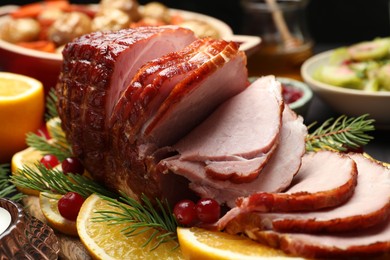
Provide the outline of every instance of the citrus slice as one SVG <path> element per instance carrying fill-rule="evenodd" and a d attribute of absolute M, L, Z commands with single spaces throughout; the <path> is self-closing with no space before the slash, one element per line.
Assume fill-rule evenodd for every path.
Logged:
<path fill-rule="evenodd" d="M 288 256 L 281 251 L 260 244 L 245 237 L 227 234 L 227 233 L 211 231 L 199 228 L 179 228 L 177 230 L 180 247 L 186 259 L 200 259 L 204 260 L 211 259 L 238 259 L 242 260 L 251 259 L 294 259 Z"/>
<path fill-rule="evenodd" d="M 44 109 L 44 89 L 41 82 L 32 78 L 14 73 L 0 72 L 0 120 L 1 124 L 0 131 L 0 163 L 9 162 L 13 154 L 26 148 L 25 137 L 26 133 L 36 131 L 42 124 Z"/>
<path fill-rule="evenodd" d="M 119 210 L 97 195 L 93 194 L 86 199 L 81 208 L 77 220 L 77 228 L 80 239 L 94 259 L 130 259 L 134 260 L 141 259 L 184 259 L 179 248 L 173 249 L 177 244 L 174 242 L 162 244 L 154 250 L 151 251 L 149 247 L 142 246 L 150 236 L 149 232 L 144 233 L 134 236 L 127 237 L 120 231 L 127 227 L 126 223 L 118 224 L 113 224 L 109 222 L 97 222 L 92 219 L 101 215 L 95 212 L 98 211 L 114 211 Z"/>
<path fill-rule="evenodd" d="M 25 166 L 27 166 L 31 168 L 34 168 L 36 163 L 39 162 L 42 157 L 42 156 L 41 152 L 33 148 L 29 147 L 13 155 L 11 162 L 11 166 L 12 174 L 18 174 L 19 169 L 20 171 Z M 39 191 L 27 188 L 19 187 L 17 185 L 17 189 L 21 192 L 27 195 L 32 195 L 37 196 L 39 195 Z"/>
<path fill-rule="evenodd" d="M 54 229 L 62 233 L 73 236 L 78 236 L 76 225 L 76 221 L 72 221 L 65 218 L 60 215 L 58 208 L 58 202 L 62 195 L 58 194 L 52 194 L 44 192 L 40 192 L 39 199 L 41 209 L 43 214 L 47 220 L 48 224 Z"/>

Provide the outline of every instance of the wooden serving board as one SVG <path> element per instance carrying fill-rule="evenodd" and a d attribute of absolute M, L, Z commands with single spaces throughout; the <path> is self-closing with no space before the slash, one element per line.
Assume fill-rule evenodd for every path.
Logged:
<path fill-rule="evenodd" d="M 78 237 L 74 237 L 63 234 L 55 231 L 55 233 L 58 239 L 60 244 L 60 248 L 59 259 L 80 260 L 78 259 L 88 260 L 92 259 L 88 252 L 84 246 L 81 242 Z M 25 207 L 26 212 L 40 220 L 45 223 L 47 223 L 46 218 L 44 217 L 40 208 L 39 197 L 35 196 L 28 196 L 23 199 L 23 203 Z"/>

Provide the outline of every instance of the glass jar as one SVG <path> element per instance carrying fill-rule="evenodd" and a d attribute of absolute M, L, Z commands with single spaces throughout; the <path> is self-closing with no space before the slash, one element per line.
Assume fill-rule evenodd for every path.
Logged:
<path fill-rule="evenodd" d="M 255 35 L 260 36 L 262 41 L 257 52 L 248 57 L 248 64 L 249 76 L 259 76 L 272 74 L 281 77 L 287 77 L 301 80 L 300 71 L 300 67 L 303 62 L 312 55 L 313 42 L 306 27 L 305 9 L 309 0 L 241 0 L 241 4 L 243 8 L 244 16 L 242 32 L 248 35 Z"/>

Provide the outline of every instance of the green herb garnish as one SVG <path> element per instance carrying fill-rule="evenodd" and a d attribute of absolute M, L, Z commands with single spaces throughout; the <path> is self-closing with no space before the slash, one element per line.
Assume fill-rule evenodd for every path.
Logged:
<path fill-rule="evenodd" d="M 307 135 L 306 140 L 306 151 L 330 150 L 343 152 L 349 149 L 355 149 L 365 145 L 374 138 L 366 133 L 375 130 L 373 119 L 367 119 L 368 114 L 357 117 L 348 117 L 344 115 L 341 116 L 335 120 L 332 118 L 327 120 L 315 130 Z M 309 131 L 317 123 L 314 123 L 308 126 Z"/>
<path fill-rule="evenodd" d="M 154 206 L 146 195 L 142 194 L 141 199 L 141 203 L 134 199 L 122 193 L 119 201 L 111 198 L 102 196 L 102 198 L 108 201 L 110 206 L 114 207 L 116 210 L 102 211 L 95 211 L 101 216 L 94 217 L 92 221 L 101 222 L 108 222 L 111 224 L 127 224 L 128 226 L 122 230 L 123 234 L 128 237 L 151 231 L 152 232 L 150 237 L 142 246 L 144 247 L 152 243 L 151 250 L 155 249 L 162 244 L 172 241 L 177 241 L 177 237 L 176 233 L 177 223 L 175 218 L 167 201 L 156 200 L 157 207 Z M 178 245 L 174 249 L 180 245 Z"/>

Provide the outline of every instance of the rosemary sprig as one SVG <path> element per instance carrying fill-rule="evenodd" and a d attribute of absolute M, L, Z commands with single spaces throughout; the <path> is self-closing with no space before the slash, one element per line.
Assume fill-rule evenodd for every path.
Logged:
<path fill-rule="evenodd" d="M 13 184 L 19 187 L 33 189 L 42 192 L 61 194 L 65 194 L 68 192 L 76 192 L 85 198 L 94 193 L 101 194 L 110 197 L 116 197 L 116 195 L 94 181 L 82 175 L 69 173 L 65 175 L 60 169 L 47 169 L 42 163 L 36 163 L 33 167 L 25 166 L 10 177 Z"/>
<path fill-rule="evenodd" d="M 0 165 L 0 198 L 7 198 L 11 200 L 18 201 L 23 197 L 23 194 L 18 191 L 17 190 L 14 184 L 11 183 L 9 177 L 9 166 L 6 164 L 2 164 L 4 165 Z"/>
<path fill-rule="evenodd" d="M 147 232 L 151 232 L 151 234 L 147 241 L 141 246 L 145 247 L 151 245 L 150 250 L 153 250 L 162 244 L 172 241 L 177 241 L 177 237 L 176 232 L 177 222 L 167 201 L 166 200 L 162 201 L 156 199 L 157 207 L 154 207 L 148 197 L 142 194 L 140 202 L 121 193 L 121 197 L 117 200 L 107 197 L 102 196 L 103 199 L 109 202 L 109 205 L 115 208 L 115 210 L 95 211 L 99 216 L 93 218 L 93 221 L 100 222 L 108 222 L 111 224 L 128 224 L 122 231 L 125 236 L 135 236 Z M 173 250 L 179 246 L 177 242 Z"/>
<path fill-rule="evenodd" d="M 349 149 L 355 149 L 367 144 L 367 143 L 374 138 L 366 133 L 375 130 L 373 119 L 367 119 L 368 115 L 366 114 L 358 117 L 349 117 L 342 115 L 335 120 L 332 118 L 327 120 L 320 126 L 306 137 L 306 150 L 309 151 L 328 150 L 341 151 L 345 151 Z M 309 131 L 316 123 L 313 123 L 308 126 Z"/>

